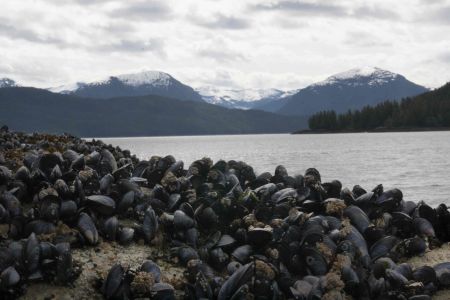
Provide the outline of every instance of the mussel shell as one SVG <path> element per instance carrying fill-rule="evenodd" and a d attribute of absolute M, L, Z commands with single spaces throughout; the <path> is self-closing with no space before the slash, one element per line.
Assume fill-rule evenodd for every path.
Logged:
<path fill-rule="evenodd" d="M 229 256 L 227 253 L 223 252 L 222 248 L 215 248 L 211 250 L 210 249 L 209 256 L 211 266 L 218 270 L 222 270 L 228 263 L 229 261 Z"/>
<path fill-rule="evenodd" d="M 124 245 L 128 245 L 129 244 L 133 241 L 134 237 L 135 230 L 133 228 L 127 227 L 123 227 L 118 230 L 117 238 L 120 244 Z"/>
<path fill-rule="evenodd" d="M 101 152 L 100 166 L 101 174 L 104 175 L 108 173 L 112 173 L 117 170 L 118 166 L 116 161 L 114 157 L 110 151 L 104 148 Z"/>
<path fill-rule="evenodd" d="M 401 263 L 403 264 L 399 264 L 393 269 L 396 271 L 401 274 L 406 278 L 408 279 L 408 280 L 412 278 L 412 275 L 413 271 L 411 265 L 407 263 Z"/>
<path fill-rule="evenodd" d="M 55 232 L 56 231 L 56 227 L 53 223 L 42 220 L 36 220 L 29 222 L 25 227 L 25 234 L 29 234 L 34 233 L 38 235 L 45 234 L 50 234 Z"/>
<path fill-rule="evenodd" d="M 406 278 L 401 274 L 394 270 L 390 269 L 386 269 L 385 274 L 386 272 L 386 278 L 389 282 L 394 288 L 403 288 L 408 282 L 407 278 Z"/>
<path fill-rule="evenodd" d="M 82 212 L 79 217 L 77 225 L 80 232 L 89 244 L 93 245 L 97 244 L 98 240 L 98 232 L 96 227 L 94 223 L 89 215 L 83 212 Z"/>
<path fill-rule="evenodd" d="M 181 210 L 176 210 L 174 214 L 174 225 L 176 229 L 185 230 L 190 228 L 194 226 L 195 225 L 195 221 L 183 211 Z"/>
<path fill-rule="evenodd" d="M 400 207 L 403 196 L 402 192 L 398 189 L 393 189 L 382 193 L 375 201 L 376 204 L 381 207 L 385 211 L 391 212 L 399 208 Z"/>
<path fill-rule="evenodd" d="M 79 155 L 77 155 L 77 157 L 73 160 L 72 161 L 70 168 L 76 171 L 79 171 L 84 169 L 86 164 L 86 162 L 85 158 L 83 154 Z"/>
<path fill-rule="evenodd" d="M 428 237 L 435 237 L 436 235 L 434 229 L 432 225 L 427 219 L 422 218 L 418 217 L 420 218 L 414 218 L 413 220 L 413 224 L 417 234 Z"/>
<path fill-rule="evenodd" d="M 391 213 L 392 217 L 390 231 L 395 235 L 403 238 L 411 236 L 411 235 L 414 231 L 413 220 L 409 215 L 403 212 L 393 212 Z"/>
<path fill-rule="evenodd" d="M 111 198 L 107 196 L 103 195 L 91 195 L 86 197 L 86 205 L 91 208 L 95 211 L 103 215 L 109 216 L 110 215 L 115 211 L 116 205 L 115 201 Z"/>
<path fill-rule="evenodd" d="M 244 284 L 250 280 L 253 273 L 253 263 L 250 263 L 243 266 L 237 270 L 225 281 L 221 287 L 216 300 L 224 300 L 231 299 L 232 297 Z"/>
<path fill-rule="evenodd" d="M 135 193 L 134 191 L 130 191 L 126 193 L 125 193 L 119 203 L 117 207 L 118 212 L 122 214 L 124 214 L 133 204 L 135 200 Z"/>
<path fill-rule="evenodd" d="M 364 234 L 365 230 L 369 227 L 370 223 L 370 221 L 368 217 L 364 211 L 357 206 L 353 205 L 349 206 L 344 209 L 344 216 L 349 218 L 351 222 L 358 230 L 361 234 Z"/>
<path fill-rule="evenodd" d="M 437 276 L 436 272 L 432 267 L 428 266 L 422 266 L 417 268 L 413 270 L 412 276 L 415 281 L 419 281 L 423 283 L 425 285 L 429 283 L 433 283 L 437 281 Z"/>
<path fill-rule="evenodd" d="M 222 248 L 222 249 L 227 250 L 231 248 L 235 245 L 236 241 L 232 236 L 225 234 L 221 236 L 219 241 L 217 242 L 216 246 Z"/>
<path fill-rule="evenodd" d="M 64 285 L 68 285 L 74 276 L 73 266 L 73 262 L 71 253 L 70 248 L 70 244 L 66 243 L 60 243 L 55 246 L 58 253 L 56 263 L 57 263 L 56 270 L 56 281 L 60 284 Z"/>
<path fill-rule="evenodd" d="M 183 247 L 179 247 L 177 251 L 177 255 L 183 265 L 186 266 L 188 262 L 192 259 L 197 259 L 200 257 L 199 256 L 196 250 L 188 246 L 181 246 Z"/>
<path fill-rule="evenodd" d="M 103 284 L 102 289 L 103 294 L 106 299 L 113 299 L 117 298 L 126 297 L 126 289 L 123 288 L 125 273 L 125 269 L 119 264 L 115 264 L 109 271 L 106 279 Z M 123 298 L 126 299 L 128 298 Z"/>
<path fill-rule="evenodd" d="M 305 247 L 302 251 L 302 256 L 304 260 L 306 266 L 309 273 L 316 276 L 320 276 L 325 275 L 328 271 L 328 265 L 325 258 L 324 257 L 320 252 L 313 248 L 307 247 Z"/>
<path fill-rule="evenodd" d="M 356 289 L 359 284 L 360 284 L 360 280 L 358 275 L 355 271 L 351 266 L 344 266 L 341 271 L 342 277 L 347 289 L 352 290 Z"/>
<path fill-rule="evenodd" d="M 144 218 L 142 226 L 142 229 L 145 241 L 149 244 L 155 237 L 159 227 L 159 223 L 156 215 L 154 210 L 150 207 L 148 207 L 145 212 L 144 214 Z"/>
<path fill-rule="evenodd" d="M 106 239 L 109 240 L 114 241 L 116 238 L 119 227 L 119 222 L 116 216 L 109 217 L 111 218 L 106 219 L 103 225 L 103 232 Z"/>
<path fill-rule="evenodd" d="M 155 283 L 151 288 L 152 299 L 159 300 L 167 299 L 168 300 L 175 299 L 174 294 L 174 290 L 173 286 L 167 283 L 158 282 L 160 283 Z"/>
<path fill-rule="evenodd" d="M 100 180 L 99 185 L 100 191 L 101 193 L 106 195 L 110 194 L 111 189 L 114 181 L 114 177 L 109 173 L 105 174 Z"/>
<path fill-rule="evenodd" d="M 0 284 L 1 282 L 0 288 L 2 287 L 6 289 L 15 286 L 19 283 L 21 279 L 20 275 L 17 271 L 13 266 L 9 266 L 0 273 Z"/>
<path fill-rule="evenodd" d="M 253 250 L 251 246 L 249 245 L 244 245 L 237 247 L 231 254 L 231 256 L 235 258 L 238 261 L 243 264 L 247 263 L 250 257 L 250 256 L 253 252 Z"/>
<path fill-rule="evenodd" d="M 40 170 L 47 174 L 50 174 L 51 170 L 57 165 L 61 165 L 63 160 L 61 154 L 56 152 L 52 153 L 47 153 L 40 156 L 38 165 Z"/>
<path fill-rule="evenodd" d="M 271 201 L 278 204 L 282 203 L 287 201 L 296 199 L 298 195 L 297 191 L 293 188 L 285 188 L 274 193 L 271 197 Z"/>
<path fill-rule="evenodd" d="M 59 214 L 62 220 L 63 219 L 72 219 L 76 217 L 76 213 L 78 208 L 76 203 L 74 201 L 70 200 L 64 200 L 66 201 L 61 201 Z"/>
<path fill-rule="evenodd" d="M 250 228 L 247 233 L 247 240 L 249 243 L 257 248 L 260 248 L 268 244 L 272 239 L 272 228 Z"/>
<path fill-rule="evenodd" d="M 160 268 L 156 263 L 151 260 L 147 260 L 143 262 L 140 268 L 140 271 L 153 274 L 155 282 L 157 283 L 160 282 L 161 278 L 161 272 Z"/>
<path fill-rule="evenodd" d="M 16 180 L 20 180 L 26 183 L 29 182 L 31 176 L 30 171 L 26 166 L 22 166 L 18 169 L 17 169 L 15 174 L 14 177 Z"/>
<path fill-rule="evenodd" d="M 40 212 L 41 217 L 45 220 L 50 221 L 56 221 L 59 219 L 60 211 L 60 205 L 58 200 L 54 200 L 50 199 L 45 199 L 47 200 L 41 201 L 39 210 Z"/>
<path fill-rule="evenodd" d="M 40 259 L 41 257 L 41 249 L 38 241 L 35 234 L 31 233 L 27 240 L 25 244 L 24 251 L 24 255 L 26 267 L 28 274 L 32 275 L 34 273 L 38 271 Z"/>
<path fill-rule="evenodd" d="M 388 255 L 392 248 L 400 242 L 400 241 L 397 237 L 393 236 L 385 236 L 372 245 L 370 249 L 370 255 L 373 261 L 381 257 Z"/>
<path fill-rule="evenodd" d="M 450 262 L 444 262 L 438 264 L 433 267 L 436 273 L 436 275 L 440 285 L 445 286 L 449 286 L 450 284 Z"/>
<path fill-rule="evenodd" d="M 345 240 L 351 241 L 358 251 L 362 261 L 362 264 L 367 267 L 369 266 L 370 260 L 369 252 L 368 250 L 366 241 L 356 228 L 351 225 L 350 224 L 351 228 L 350 232 L 346 235 Z"/>
<path fill-rule="evenodd" d="M 197 215 L 197 220 L 200 226 L 204 228 L 213 228 L 218 225 L 219 219 L 219 218 L 214 210 L 210 207 L 206 207 L 201 210 Z"/>
<path fill-rule="evenodd" d="M 20 262 L 22 257 L 24 253 L 23 249 L 24 247 L 22 243 L 18 242 L 11 242 L 8 247 L 9 248 L 1 247 L 0 248 L 0 270 L 3 270 L 10 266 L 11 266 L 16 262 Z"/>

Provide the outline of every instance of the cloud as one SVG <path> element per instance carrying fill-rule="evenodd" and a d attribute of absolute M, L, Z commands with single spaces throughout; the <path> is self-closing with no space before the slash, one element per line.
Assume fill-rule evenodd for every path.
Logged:
<path fill-rule="evenodd" d="M 445 25 L 450 24 L 450 6 L 445 5 L 447 6 L 442 6 L 438 8 L 434 9 L 434 11 L 430 16 L 429 20 L 436 23 L 445 24 Z"/>
<path fill-rule="evenodd" d="M 357 7 L 352 14 L 353 17 L 362 18 L 384 19 L 388 19 L 392 20 L 393 19 L 398 20 L 400 17 L 397 13 L 391 10 L 374 6 L 365 5 L 363 6 Z"/>
<path fill-rule="evenodd" d="M 250 24 L 248 20 L 242 18 L 238 18 L 233 16 L 228 16 L 218 13 L 212 18 L 202 19 L 202 16 L 194 16 L 189 18 L 194 24 L 211 29 L 229 29 L 233 30 L 246 29 L 250 27 Z"/>
<path fill-rule="evenodd" d="M 450 52 L 444 52 L 446 53 L 442 53 L 438 55 L 438 61 L 448 64 L 450 64 Z"/>
<path fill-rule="evenodd" d="M 94 49 L 98 51 L 126 52 L 135 53 L 142 52 L 146 52 L 150 51 L 158 55 L 163 58 L 168 58 L 165 49 L 165 41 L 161 38 L 151 38 L 146 40 L 128 39 L 122 39 L 118 41 L 107 44 L 100 45 Z"/>
<path fill-rule="evenodd" d="M 229 50 L 220 49 L 220 47 L 212 47 L 210 48 L 200 49 L 197 53 L 199 57 L 203 57 L 210 58 L 218 62 L 224 63 L 227 62 L 241 61 L 246 60 L 245 56 L 239 52 L 228 49 Z"/>
<path fill-rule="evenodd" d="M 172 16 L 172 11 L 168 4 L 163 1 L 151 0 L 149 1 L 131 1 L 127 2 L 123 1 L 121 7 L 112 10 L 109 14 L 113 17 L 126 19 L 131 21 L 136 19 L 150 22 L 170 19 Z"/>
<path fill-rule="evenodd" d="M 92 6 L 97 5 L 114 2 L 117 2 L 117 0 L 42 0 L 43 2 L 47 2 L 47 3 L 60 5 L 63 4 L 83 5 L 85 5 Z"/>
<path fill-rule="evenodd" d="M 250 9 L 257 11 L 286 11 L 294 13 L 311 14 L 318 15 L 341 16 L 346 16 L 348 13 L 345 7 L 325 2 L 324 3 L 318 2 L 311 2 L 299 0 L 300 1 L 290 0 L 283 0 L 279 1 L 266 4 L 259 4 L 253 5 Z"/>
<path fill-rule="evenodd" d="M 288 12 L 295 15 L 300 14 L 310 16 L 346 17 L 355 18 L 393 19 L 399 17 L 398 14 L 391 10 L 386 8 L 382 8 L 378 6 L 365 4 L 345 5 L 332 3 L 332 1 L 316 1 L 316 2 L 301 0 L 283 0 L 274 2 L 267 4 L 257 4 L 249 7 L 251 10 L 258 11 L 271 11 Z"/>
<path fill-rule="evenodd" d="M 239 61 L 245 61 L 248 59 L 246 55 L 236 49 L 235 45 L 227 40 L 221 37 L 217 37 L 198 44 L 196 48 L 197 56 L 200 58 L 208 58 L 221 63 L 229 63 Z"/>
<path fill-rule="evenodd" d="M 207 85 L 217 86 L 224 87 L 231 87 L 236 86 L 236 77 L 232 75 L 229 71 L 223 70 L 219 70 L 210 75 L 206 77 L 207 79 L 205 83 Z"/>
<path fill-rule="evenodd" d="M 360 47 L 365 47 L 369 48 L 378 47 L 388 47 L 393 45 L 385 39 L 387 38 L 384 39 L 373 33 L 371 33 L 364 31 L 349 31 L 346 36 L 344 40 L 344 43 Z"/>
<path fill-rule="evenodd" d="M 200 83 L 226 85 L 237 88 L 297 88 L 358 65 L 374 65 L 397 71 L 420 84 L 437 87 L 450 78 L 447 49 L 450 49 L 450 40 L 443 35 L 450 24 L 450 0 L 379 0 L 375 1 L 355 0 L 242 0 L 238 1 L 216 0 L 6 0 L 1 2 L 0 31 L 0 72 L 24 84 L 44 87 L 79 81 L 88 81 L 114 74 L 128 73 L 142 68 L 163 70 L 194 86 Z M 226 68 L 226 72 L 214 73 L 218 68 Z M 210 76 L 216 81 L 208 81 Z"/>
<path fill-rule="evenodd" d="M 47 44 L 54 44 L 60 46 L 67 46 L 68 43 L 65 40 L 58 37 L 45 35 L 46 34 L 40 34 L 30 29 L 17 27 L 13 25 L 8 24 L 8 21 L 0 17 L 0 35 L 9 39 L 19 40 L 23 40 L 36 43 Z"/>

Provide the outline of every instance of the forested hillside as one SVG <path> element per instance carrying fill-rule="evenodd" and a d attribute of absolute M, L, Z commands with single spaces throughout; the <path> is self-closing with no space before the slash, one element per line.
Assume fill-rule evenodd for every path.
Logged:
<path fill-rule="evenodd" d="M 319 112 L 310 117 L 308 121 L 310 130 L 371 130 L 379 128 L 395 128 L 438 127 L 450 127 L 450 83 L 448 83 L 441 88 L 410 98 L 406 98 L 399 102 L 395 101 L 386 101 L 374 106 L 367 106 L 359 110 L 351 110 L 345 113 L 339 114 L 332 110 Z"/>

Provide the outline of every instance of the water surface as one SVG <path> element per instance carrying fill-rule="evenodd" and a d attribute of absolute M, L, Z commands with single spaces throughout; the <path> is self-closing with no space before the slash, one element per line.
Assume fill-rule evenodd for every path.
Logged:
<path fill-rule="evenodd" d="M 192 161 L 206 156 L 216 161 L 220 159 L 245 161 L 253 167 L 257 173 L 268 171 L 273 172 L 276 166 L 281 164 L 285 166 L 290 174 L 303 174 L 308 167 L 315 167 L 321 172 L 323 182 L 335 179 L 340 180 L 344 186 L 351 188 L 356 183 L 369 190 L 381 182 L 386 188 L 398 187 L 403 191 L 405 199 L 415 201 L 424 200 L 433 204 L 450 201 L 450 132 L 400 132 L 398 133 L 363 133 L 296 135 L 281 134 L 269 135 L 232 135 L 210 136 L 147 137 L 125 138 L 102 138 L 104 142 L 113 144 L 129 150 L 141 159 L 148 159 L 153 155 L 165 156 L 169 154 L 184 161 L 187 168 Z"/>

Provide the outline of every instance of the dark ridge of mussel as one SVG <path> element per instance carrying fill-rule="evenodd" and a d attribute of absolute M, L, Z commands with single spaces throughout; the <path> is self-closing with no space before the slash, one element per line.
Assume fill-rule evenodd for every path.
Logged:
<path fill-rule="evenodd" d="M 436 290 L 450 286 L 450 265 L 446 262 L 432 266 L 413 267 L 404 262 L 406 258 L 423 254 L 428 250 L 450 240 L 450 213 L 445 203 L 433 208 L 423 202 L 416 203 L 408 200 L 398 188 L 386 189 L 380 184 L 369 190 L 360 186 L 346 187 L 338 180 L 323 182 L 320 172 L 314 168 L 307 169 L 303 175 L 290 173 L 282 164 L 269 172 L 255 174 L 252 167 L 241 161 L 213 161 L 208 158 L 199 159 L 188 165 L 172 156 L 152 156 L 147 160 L 139 160 L 128 151 L 94 140 L 89 142 L 66 135 L 58 137 L 38 134 L 27 135 L 0 129 L 0 223 L 8 229 L 0 236 L 0 294 L 15 299 L 24 292 L 28 283 L 41 280 L 60 285 L 71 285 L 82 269 L 72 257 L 73 247 L 102 247 L 102 243 L 120 243 L 126 249 L 128 244 L 139 243 L 162 250 L 166 258 L 186 268 L 182 287 L 164 282 L 167 277 L 156 263 L 160 258 L 149 257 L 136 269 L 117 261 L 102 281 L 101 293 L 107 299 L 131 299 L 135 298 L 174 299 L 179 290 L 184 291 L 184 299 L 346 299 L 428 299 Z M 4 152 L 13 148 L 22 153 L 18 161 Z"/>

